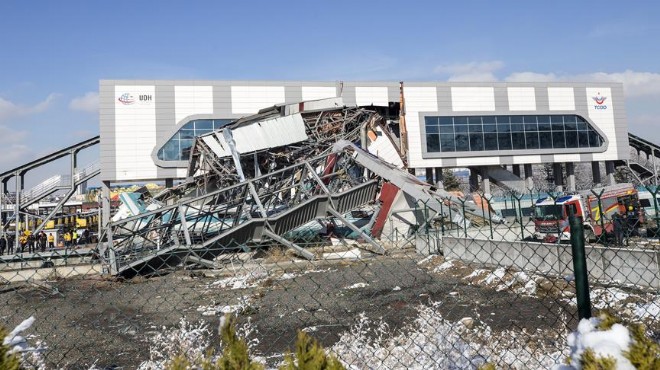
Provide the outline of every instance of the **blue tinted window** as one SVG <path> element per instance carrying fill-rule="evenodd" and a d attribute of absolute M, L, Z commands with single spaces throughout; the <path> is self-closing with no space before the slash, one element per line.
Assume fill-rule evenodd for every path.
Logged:
<path fill-rule="evenodd" d="M 441 151 L 444 152 L 453 152 L 456 150 L 455 147 L 455 138 L 453 134 L 451 135 L 447 135 L 442 134 L 440 135 Z"/>
<path fill-rule="evenodd" d="M 199 119 L 188 122 L 181 127 L 157 152 L 157 158 L 166 161 L 176 161 L 189 160 L 190 152 L 194 137 L 205 134 L 223 127 L 234 120 L 228 119 Z"/>
<path fill-rule="evenodd" d="M 499 150 L 511 150 L 512 148 L 511 135 L 507 133 L 501 134 L 503 133 L 501 133 L 497 135 L 498 139 Z"/>
<path fill-rule="evenodd" d="M 453 125 L 453 121 L 452 117 L 439 117 L 439 124 L 443 126 L 449 126 Z"/>
<path fill-rule="evenodd" d="M 427 150 L 436 152 L 440 151 L 440 146 L 439 135 L 435 134 L 428 134 L 426 135 L 427 145 Z"/>
<path fill-rule="evenodd" d="M 515 115 L 493 116 L 425 117 L 425 123 L 434 122 L 439 122 L 439 126 L 427 125 L 427 151 L 432 152 L 516 150 L 553 149 L 576 148 L 591 148 L 603 146 L 603 139 L 589 124 L 584 118 L 576 115 Z"/>

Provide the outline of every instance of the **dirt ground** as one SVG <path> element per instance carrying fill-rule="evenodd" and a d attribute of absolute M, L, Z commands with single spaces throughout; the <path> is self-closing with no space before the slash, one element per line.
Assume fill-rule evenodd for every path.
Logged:
<path fill-rule="evenodd" d="M 413 252 L 391 256 L 382 256 L 360 260 L 293 264 L 284 259 L 267 264 L 268 260 L 237 261 L 223 270 L 181 270 L 150 278 L 139 278 L 123 281 L 94 276 L 57 279 L 38 285 L 19 283 L 4 286 L 0 292 L 0 315 L 6 327 L 11 328 L 27 317 L 34 316 L 37 320 L 28 333 L 36 336 L 29 341 L 42 340 L 48 347 L 45 361 L 60 368 L 82 369 L 94 364 L 99 368 L 134 368 L 149 356 L 149 339 L 164 326 L 175 326 L 183 316 L 190 322 L 207 321 L 215 328 L 222 313 L 212 311 L 209 316 L 209 308 L 244 302 L 239 314 L 239 323 L 249 318 L 259 332 L 260 342 L 256 350 L 265 356 L 282 353 L 292 348 L 298 329 L 314 327 L 312 335 L 325 346 L 331 346 L 354 322 L 362 311 L 370 318 L 384 320 L 394 329 L 404 327 L 417 317 L 416 305 L 441 300 L 440 312 L 446 320 L 456 321 L 466 317 L 471 317 L 497 331 L 526 328 L 530 334 L 565 331 L 562 315 L 572 318 L 576 308 L 560 304 L 554 297 L 535 298 L 473 284 L 453 272 L 438 274 L 417 263 L 422 258 Z M 252 276 L 247 287 L 237 284 L 224 288 L 221 282 L 232 276 L 246 276 Z M 544 334 L 540 336 L 551 342 L 551 337 Z"/>

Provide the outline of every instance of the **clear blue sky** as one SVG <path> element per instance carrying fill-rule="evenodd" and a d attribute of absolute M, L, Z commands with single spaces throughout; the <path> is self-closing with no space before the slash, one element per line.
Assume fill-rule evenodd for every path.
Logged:
<path fill-rule="evenodd" d="M 99 79 L 191 79 L 416 80 L 618 80 L 625 83 L 628 119 L 630 131 L 660 143 L 660 115 L 655 101 L 660 91 L 660 4 L 656 1 L 445 1 L 150 1 L 146 0 L 80 1 L 31 1 L 5 0 L 0 3 L 0 161 L 0 171 L 98 133 L 97 93 Z"/>

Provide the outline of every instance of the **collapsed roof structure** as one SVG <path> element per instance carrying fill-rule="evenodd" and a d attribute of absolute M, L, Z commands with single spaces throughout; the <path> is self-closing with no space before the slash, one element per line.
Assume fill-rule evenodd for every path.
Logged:
<path fill-rule="evenodd" d="M 157 195 L 147 204 L 133 208 L 142 210 L 129 217 L 108 224 L 102 246 L 103 255 L 113 274 L 127 276 L 151 272 L 183 262 L 214 267 L 214 259 L 225 251 L 237 248 L 245 250 L 267 243 L 274 243 L 292 248 L 299 255 L 312 260 L 315 256 L 294 241 L 290 232 L 311 223 L 339 222 L 368 244 L 373 252 L 384 253 L 384 247 L 374 239 L 382 230 L 391 212 L 397 208 L 409 208 L 419 201 L 426 203 L 431 212 L 411 214 L 419 226 L 439 214 L 464 228 L 471 222 L 462 215 L 469 214 L 471 218 L 484 216 L 482 210 L 468 207 L 454 196 L 422 182 L 400 167 L 403 163 L 396 127 L 397 121 L 384 118 L 375 107 L 345 107 L 340 97 L 272 107 L 235 121 L 215 131 L 195 138 L 189 155 L 188 180 Z M 348 219 L 346 213 L 370 204 L 373 209 L 368 228 L 360 228 Z M 387 195 L 377 202 L 378 195 L 385 187 L 389 187 Z M 366 152 L 368 148 L 379 153 L 381 159 Z"/>

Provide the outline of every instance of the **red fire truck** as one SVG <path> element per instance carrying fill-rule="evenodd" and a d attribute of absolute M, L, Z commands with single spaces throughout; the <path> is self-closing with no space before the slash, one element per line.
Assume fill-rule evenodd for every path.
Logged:
<path fill-rule="evenodd" d="M 639 201 L 638 193 L 632 184 L 625 183 L 595 189 L 591 191 L 556 197 L 545 197 L 537 200 L 534 207 L 534 214 L 533 218 L 536 232 L 536 237 L 548 241 L 570 238 L 570 230 L 568 218 L 571 213 L 583 218 L 586 237 L 589 241 L 604 234 L 610 234 L 614 232 L 613 216 L 617 213 L 626 220 L 627 228 L 639 228 L 644 222 L 644 214 Z"/>

